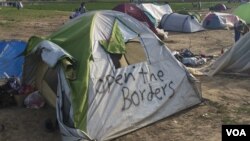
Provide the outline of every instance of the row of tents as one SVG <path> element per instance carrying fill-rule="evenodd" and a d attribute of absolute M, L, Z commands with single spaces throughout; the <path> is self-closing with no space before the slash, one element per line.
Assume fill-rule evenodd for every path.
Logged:
<path fill-rule="evenodd" d="M 201 20 L 201 16 L 198 13 L 185 11 L 178 11 L 177 13 L 173 13 L 172 9 L 168 4 L 162 5 L 158 5 L 150 3 L 144 3 L 139 5 L 131 4 L 121 4 L 112 9 L 118 11 L 119 11 L 127 14 L 146 24 L 152 31 L 156 33 L 156 28 L 158 27 L 164 29 L 165 31 L 186 32 L 194 32 L 201 31 L 207 29 L 220 29 L 231 28 L 241 19 L 245 20 L 247 24 L 250 22 L 247 13 L 250 8 L 250 3 L 246 3 L 242 5 L 235 9 L 234 14 L 215 12 L 210 12 L 205 16 L 203 20 Z"/>
<path fill-rule="evenodd" d="M 156 28 L 160 28 L 166 31 L 183 32 L 194 32 L 201 31 L 207 29 L 221 29 L 232 28 L 236 22 L 237 22 L 241 19 L 247 23 L 250 23 L 249 17 L 247 14 L 250 8 L 250 3 L 246 3 L 241 5 L 235 9 L 234 14 L 225 13 L 217 12 L 209 12 L 202 20 L 200 14 L 196 12 L 191 12 L 183 10 L 174 13 L 170 6 L 168 4 L 158 5 L 160 4 L 146 3 L 136 4 L 128 3 L 120 4 L 113 8 L 113 10 L 122 12 L 127 14 L 142 22 L 148 26 L 154 33 L 158 33 Z M 219 4 L 215 7 L 224 7 L 224 11 L 228 8 L 223 4 Z M 215 11 L 221 11 L 220 9 Z"/>

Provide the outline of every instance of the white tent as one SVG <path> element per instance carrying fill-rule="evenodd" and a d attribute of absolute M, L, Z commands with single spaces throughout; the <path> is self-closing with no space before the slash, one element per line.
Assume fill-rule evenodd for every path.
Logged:
<path fill-rule="evenodd" d="M 144 11 L 146 11 L 152 15 L 156 20 L 158 22 L 160 22 L 162 17 L 163 17 L 163 15 L 172 13 L 173 12 L 171 8 L 168 4 L 160 5 L 149 3 L 143 3 L 139 5 L 137 5 L 137 6 Z"/>
<path fill-rule="evenodd" d="M 194 16 L 178 14 L 179 13 L 172 13 L 170 14 L 165 14 L 162 19 L 160 23 L 161 28 L 162 28 L 166 31 L 184 32 L 195 32 L 204 30 L 204 29 L 198 21 Z"/>
<path fill-rule="evenodd" d="M 212 76 L 216 74 L 221 72 L 226 73 L 244 75 L 250 75 L 250 39 L 250 32 L 247 33 L 247 34 L 240 38 L 241 39 L 237 41 L 235 45 L 226 52 L 219 58 L 214 62 L 212 66 L 210 72 L 209 70 L 209 75 Z"/>
<path fill-rule="evenodd" d="M 33 65 L 39 64 L 32 58 L 36 56 L 37 59 L 43 60 L 48 66 L 56 68 L 57 75 L 52 75 L 52 68 L 46 71 L 45 76 L 37 76 L 43 79 L 48 79 L 37 83 L 45 82 L 51 87 L 57 87 L 57 101 L 56 105 L 58 122 L 65 141 L 86 140 L 95 140 L 99 141 L 112 139 L 148 125 L 201 102 L 201 94 L 198 87 L 199 83 L 186 69 L 182 64 L 178 62 L 168 49 L 147 26 L 124 13 L 112 11 L 97 11 L 87 13 L 74 19 L 70 23 L 66 24 L 58 31 L 50 36 L 45 40 L 38 42 L 39 40 L 31 39 L 29 45 L 33 44 L 28 50 L 33 49 L 29 57 L 33 61 Z M 38 70 L 42 70 L 42 68 L 29 72 L 30 69 L 25 72 L 29 77 Z M 53 86 L 56 82 L 52 76 L 58 76 L 58 86 Z M 37 40 L 37 44 L 33 43 Z"/>

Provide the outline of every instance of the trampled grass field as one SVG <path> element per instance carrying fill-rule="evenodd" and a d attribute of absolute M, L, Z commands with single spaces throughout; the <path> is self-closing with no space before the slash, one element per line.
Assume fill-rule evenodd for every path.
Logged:
<path fill-rule="evenodd" d="M 26 10 L 27 9 L 46 10 L 68 11 L 74 11 L 75 8 L 79 7 L 80 3 L 81 2 L 40 2 L 38 3 L 34 2 L 30 2 L 25 5 Z M 125 3 L 122 1 L 118 1 L 114 2 L 90 2 L 86 3 L 86 8 L 91 11 L 92 10 L 105 10 L 114 8 L 117 5 L 121 3 Z M 192 3 L 190 2 L 181 3 L 179 2 L 170 2 L 169 4 L 173 10 L 184 10 L 182 9 L 193 10 L 198 9 L 198 7 L 193 7 Z M 217 1 L 219 2 L 202 2 L 201 4 L 203 9 L 205 9 L 213 6 L 219 3 L 226 3 L 224 4 L 228 7 L 234 7 L 240 4 L 238 3 L 228 3 Z M 164 2 L 160 2 L 161 5 Z"/>

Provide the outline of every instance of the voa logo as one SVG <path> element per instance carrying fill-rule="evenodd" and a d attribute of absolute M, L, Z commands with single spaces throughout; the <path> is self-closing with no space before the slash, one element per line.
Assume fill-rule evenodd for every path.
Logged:
<path fill-rule="evenodd" d="M 233 135 L 234 136 L 246 136 L 245 130 L 244 129 L 238 130 L 240 129 L 226 129 L 227 135 L 229 136 Z"/>

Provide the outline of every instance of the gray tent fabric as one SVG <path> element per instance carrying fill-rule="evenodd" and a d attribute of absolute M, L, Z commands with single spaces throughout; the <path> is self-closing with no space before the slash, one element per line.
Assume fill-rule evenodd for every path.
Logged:
<path fill-rule="evenodd" d="M 250 53 L 250 32 L 249 32 L 237 41 L 235 45 L 226 52 L 219 58 L 215 61 L 211 67 L 211 71 L 210 69 L 208 76 L 212 76 L 220 72 L 229 73 L 231 74 L 248 75 L 249 77 L 250 73 L 250 57 L 249 59 Z"/>
<path fill-rule="evenodd" d="M 184 32 L 195 32 L 204 30 L 204 29 L 198 21 L 194 16 L 178 14 L 179 13 L 172 13 L 170 14 L 165 14 L 162 18 L 161 22 L 160 23 L 161 27 L 166 31 Z"/>
<path fill-rule="evenodd" d="M 89 12 L 74 19 L 58 31 L 58 35 L 51 37 L 51 40 L 39 44 L 45 51 L 35 50 L 30 54 L 35 56 L 39 61 L 32 62 L 40 66 L 39 62 L 46 64 L 45 71 L 38 73 L 42 69 L 31 70 L 30 72 L 37 71 L 33 76 L 40 78 L 35 78 L 42 88 L 47 85 L 46 89 L 49 89 L 49 84 L 45 79 L 48 66 L 54 66 L 58 82 L 56 93 L 56 105 L 58 123 L 62 136 L 62 141 L 73 141 L 94 140 L 99 141 L 110 140 L 141 128 L 195 105 L 199 104 L 202 100 L 199 81 L 193 77 L 181 63 L 177 61 L 165 44 L 145 25 L 132 17 L 117 11 L 106 10 Z M 124 43 L 126 52 L 123 54 L 119 52 L 116 54 L 121 58 L 115 60 L 113 53 L 108 52 L 100 42 L 101 41 L 113 40 L 113 35 L 120 39 L 119 45 Z M 77 78 L 73 81 L 67 77 L 68 65 L 62 62 L 63 60 L 58 61 L 55 67 L 53 62 L 64 56 L 71 58 L 68 54 L 75 58 L 76 67 L 81 67 L 76 73 Z M 82 100 L 75 102 L 74 96 L 78 99 L 85 93 L 77 93 L 78 95 L 73 95 L 78 91 L 88 88 L 86 92 L 87 97 L 84 101 Z M 80 72 L 88 67 L 90 73 L 86 75 L 84 80 L 80 80 Z M 78 51 L 84 51 L 85 47 L 90 50 L 88 55 L 91 55 L 91 59 L 80 58 L 87 55 Z M 86 110 L 78 112 L 74 108 L 74 103 L 78 109 L 82 104 Z M 66 44 L 59 44 L 55 42 L 63 38 L 70 38 L 62 42 Z M 83 116 L 79 118 L 81 122 L 76 122 L 75 115 Z M 45 59 L 42 57 L 53 56 L 54 60 Z M 86 87 L 82 87 L 82 81 L 88 82 Z M 84 65 L 81 61 L 88 61 L 88 65 Z M 81 44 L 83 39 L 86 39 L 86 44 Z M 115 65 L 118 61 L 120 64 L 119 68 Z M 116 44 L 115 49 L 118 49 L 118 44 Z M 90 33 L 87 35 L 78 33 L 83 33 Z M 71 33 L 65 32 L 71 30 Z M 79 48 L 75 50 L 76 45 Z M 48 92 L 42 91 L 48 95 Z M 71 43 L 76 41 L 76 44 Z M 123 61 L 122 56 L 125 58 Z"/>

